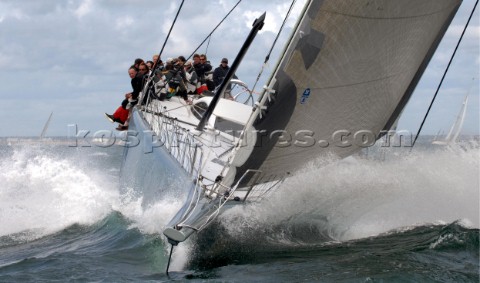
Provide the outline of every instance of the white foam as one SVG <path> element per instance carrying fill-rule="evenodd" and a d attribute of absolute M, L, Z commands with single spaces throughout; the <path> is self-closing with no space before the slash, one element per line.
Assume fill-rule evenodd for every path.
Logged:
<path fill-rule="evenodd" d="M 183 203 L 181 200 L 175 199 L 167 199 L 159 200 L 151 205 L 145 207 L 142 205 L 143 197 L 138 195 L 133 190 L 129 190 L 122 196 L 122 200 L 119 205 L 114 208 L 132 221 L 130 228 L 138 228 L 142 233 L 151 234 L 157 233 L 161 234 L 168 222 L 181 207 Z"/>
<path fill-rule="evenodd" d="M 246 227 L 258 229 L 276 225 L 284 225 L 286 230 L 291 223 L 308 223 L 317 227 L 319 231 L 325 231 L 333 238 L 340 241 L 377 235 L 393 229 L 415 225 L 441 222 L 450 223 L 460 219 L 474 227 L 479 227 L 479 148 L 469 149 L 452 148 L 425 152 L 414 151 L 409 156 L 407 148 L 403 153 L 387 152 L 388 159 L 383 162 L 358 158 L 349 158 L 322 168 L 311 170 L 286 180 L 274 195 L 261 204 L 235 208 L 225 214 L 223 221 L 231 234 L 240 233 Z"/>
<path fill-rule="evenodd" d="M 56 232 L 73 224 L 92 224 L 104 218 L 111 210 L 112 203 L 118 200 L 117 184 L 113 184 L 104 179 L 99 175 L 77 166 L 74 161 L 50 156 L 46 154 L 33 154 L 27 150 L 18 150 L 10 157 L 0 161 L 0 183 L 2 187 L 0 191 L 0 236 L 31 231 L 35 232 L 25 234 L 33 238 Z"/>
<path fill-rule="evenodd" d="M 137 229 L 145 234 L 157 234 L 162 235 L 163 231 L 168 223 L 174 216 L 176 212 L 180 209 L 183 204 L 183 200 L 167 198 L 156 202 L 146 207 L 142 206 L 143 197 L 138 195 L 132 188 L 123 195 L 119 206 L 115 207 L 115 209 L 132 222 L 129 228 L 132 229 Z M 182 270 L 185 266 L 188 260 L 190 248 L 189 243 L 183 243 L 174 248 L 170 270 Z M 167 242 L 165 237 L 161 236 L 162 240 L 165 240 L 164 252 L 167 256 L 170 252 L 170 246 Z"/>

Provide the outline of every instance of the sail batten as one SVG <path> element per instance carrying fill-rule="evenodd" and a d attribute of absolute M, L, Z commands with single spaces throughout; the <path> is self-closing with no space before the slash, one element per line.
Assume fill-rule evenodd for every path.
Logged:
<path fill-rule="evenodd" d="M 258 169 L 267 175 L 281 174 L 298 170 L 308 162 L 323 156 L 345 157 L 370 144 L 380 137 L 381 132 L 392 127 L 408 101 L 460 4 L 461 0 L 324 0 L 320 1 L 310 1 L 299 22 L 284 55 L 271 78 L 270 88 L 275 91 L 272 101 L 266 101 L 263 105 L 266 110 L 256 117 L 251 129 L 246 130 L 260 132 L 250 156 L 237 170 L 237 180 L 247 169 Z M 339 131 L 342 136 L 335 136 Z"/>

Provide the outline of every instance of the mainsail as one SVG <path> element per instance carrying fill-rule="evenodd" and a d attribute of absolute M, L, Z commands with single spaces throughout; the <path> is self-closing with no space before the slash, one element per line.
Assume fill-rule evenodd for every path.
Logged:
<path fill-rule="evenodd" d="M 344 157 L 374 143 L 384 131 L 391 129 L 409 99 L 426 67 L 461 3 L 461 0 L 324 0 L 308 2 L 287 47 L 260 100 L 256 111 L 245 131 L 246 142 L 252 142 L 256 145 L 242 145 L 237 148 L 231 168 L 235 173 L 235 182 L 249 169 L 259 169 L 265 177 L 282 175 L 301 169 L 305 164 L 322 156 Z"/>
<path fill-rule="evenodd" d="M 49 116 L 49 117 L 46 122 L 40 135 L 41 140 L 42 139 L 44 138 L 49 126 L 51 119 L 53 115 L 53 112 L 52 111 L 50 115 Z"/>
<path fill-rule="evenodd" d="M 463 103 L 461 108 L 456 118 L 456 119 L 449 132 L 443 141 L 434 141 L 433 144 L 444 145 L 449 145 L 455 143 L 462 129 L 465 118 L 467 105 L 468 103 L 468 94 L 464 97 Z"/>

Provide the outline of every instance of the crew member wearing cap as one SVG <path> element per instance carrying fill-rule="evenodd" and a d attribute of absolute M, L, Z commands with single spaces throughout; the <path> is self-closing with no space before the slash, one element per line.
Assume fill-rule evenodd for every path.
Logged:
<path fill-rule="evenodd" d="M 223 81 L 227 74 L 230 68 L 228 65 L 228 60 L 227 58 L 223 58 L 221 61 L 220 65 L 214 71 L 213 76 L 213 80 L 216 87 L 220 85 Z M 231 89 L 231 86 L 230 83 L 227 87 L 226 93 L 227 91 L 228 93 Z M 234 74 L 234 78 L 236 79 L 237 78 Z M 230 95 L 226 95 L 227 97 Z"/>

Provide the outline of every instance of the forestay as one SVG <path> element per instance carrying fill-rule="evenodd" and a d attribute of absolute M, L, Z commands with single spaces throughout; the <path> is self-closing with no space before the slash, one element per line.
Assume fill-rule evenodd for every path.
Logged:
<path fill-rule="evenodd" d="M 461 3 L 459 0 L 324 0 L 308 3 L 284 53 L 270 79 L 269 85 L 270 91 L 264 92 L 247 132 L 256 131 L 255 147 L 249 146 L 236 150 L 238 154 L 249 158 L 238 158 L 243 161 L 235 163 L 237 181 L 247 169 L 260 169 L 266 178 L 273 175 L 277 176 L 298 170 L 308 162 L 326 155 L 345 157 L 378 139 L 382 132 L 391 128 L 409 99 L 422 74 Z"/>

